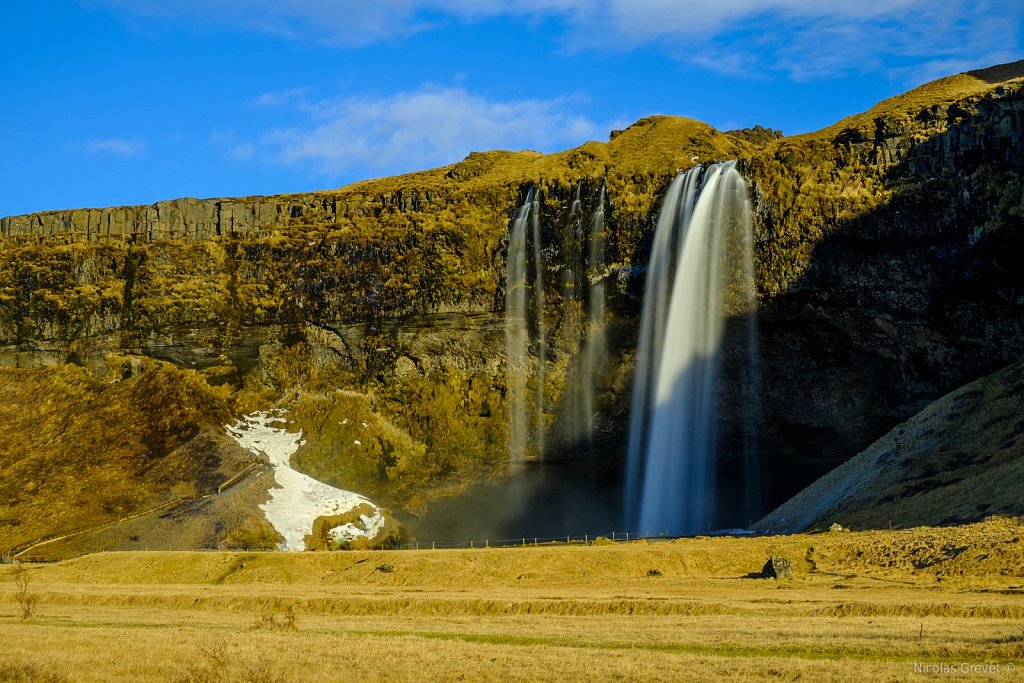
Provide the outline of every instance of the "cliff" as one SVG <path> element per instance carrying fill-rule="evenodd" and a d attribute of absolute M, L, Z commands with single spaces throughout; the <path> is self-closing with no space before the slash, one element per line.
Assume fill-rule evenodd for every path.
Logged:
<path fill-rule="evenodd" d="M 295 461 L 329 483 L 361 491 L 412 515 L 475 481 L 504 476 L 507 432 L 503 310 L 505 261 L 510 221 L 531 186 L 540 194 L 548 344 L 545 419 L 555 423 L 579 347 L 573 328 L 574 238 L 569 209 L 576 197 L 589 214 L 606 186 L 606 265 L 595 276 L 607 286 L 610 363 L 598 379 L 596 452 L 584 453 L 572 439 L 554 440 L 549 457 L 613 475 L 621 469 L 635 337 L 653 224 L 662 194 L 676 171 L 711 160 L 738 158 L 754 198 L 763 416 L 760 431 L 768 504 L 779 503 L 948 391 L 1022 357 L 1024 278 L 1016 264 L 1023 240 L 1021 168 L 1024 158 L 1024 61 L 936 81 L 813 134 L 784 138 L 763 129 L 722 133 L 699 122 L 671 117 L 645 118 L 609 139 L 550 156 L 529 152 L 476 152 L 453 166 L 301 195 L 160 202 L 151 206 L 52 212 L 0 219 L 0 363 L 23 368 L 75 363 L 108 380 L 117 378 L 109 353 L 151 356 L 197 371 L 207 384 L 228 391 L 232 411 L 279 403 L 311 437 Z"/>
<path fill-rule="evenodd" d="M 797 490 L 944 394 L 1020 358 L 1024 350 L 1021 324 L 1024 301 L 1024 273 L 1014 264 L 1024 245 L 1021 221 L 1024 109 L 1021 87 L 1024 62 L 943 79 L 882 103 L 817 133 L 783 140 L 749 160 L 745 170 L 761 197 L 759 281 L 765 296 L 760 314 L 764 377 L 770 397 L 766 402 L 765 439 L 778 445 L 768 465 L 777 487 Z"/>
<path fill-rule="evenodd" d="M 854 529 L 956 524 L 996 512 L 1012 515 L 1024 515 L 1024 499 L 1020 496 L 1019 483 L 1024 475 L 1024 418 L 1021 414 L 1021 399 L 1024 394 L 1024 364 L 1019 362 L 946 395 L 872 444 L 869 448 L 828 473 L 755 524 L 754 529 L 767 533 L 793 533 L 811 528 L 824 529 L 834 522 Z"/>

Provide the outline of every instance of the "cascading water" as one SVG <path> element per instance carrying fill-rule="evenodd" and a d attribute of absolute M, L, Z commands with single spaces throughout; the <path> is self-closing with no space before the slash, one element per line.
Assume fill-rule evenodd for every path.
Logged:
<path fill-rule="evenodd" d="M 563 268 L 560 274 L 560 288 L 562 307 L 559 333 L 563 348 L 577 352 L 581 349 L 585 339 L 584 321 L 582 316 L 583 282 L 581 275 L 585 269 L 583 249 L 582 185 L 577 185 L 569 210 L 568 217 L 563 235 Z M 574 361 L 567 370 L 565 389 L 562 396 L 562 403 L 556 423 L 556 438 L 559 447 L 577 448 L 583 435 L 586 416 L 585 398 L 578 366 Z M 581 359 L 578 353 L 573 361 Z"/>
<path fill-rule="evenodd" d="M 676 177 L 666 194 L 655 230 L 647 276 L 634 380 L 626 496 L 631 526 L 638 531 L 679 535 L 701 532 L 714 522 L 721 367 L 726 318 L 738 321 L 738 333 L 730 331 L 730 341 L 753 348 L 756 344 L 750 213 L 746 184 L 732 162 L 721 162 L 706 168 L 696 167 Z M 757 486 L 753 438 L 741 438 L 744 499 L 739 506 L 752 507 Z M 730 373 L 747 385 L 740 392 L 749 400 L 756 400 L 756 366 Z M 749 365 L 757 355 L 751 351 L 740 355 Z M 741 408 L 742 417 L 751 422 L 752 410 Z"/>
<path fill-rule="evenodd" d="M 509 414 L 509 458 L 512 463 L 525 461 L 529 440 L 529 432 L 527 398 L 528 354 L 529 350 L 526 245 L 526 225 L 532 205 L 532 189 L 518 211 L 510 235 L 507 255 L 505 301 L 505 321 L 507 372 L 507 398 Z"/>
<path fill-rule="evenodd" d="M 595 380 L 603 375 L 607 356 L 605 317 L 606 294 L 604 281 L 605 271 L 605 214 L 606 190 L 603 184 L 592 217 L 589 239 L 586 277 L 588 291 L 589 336 L 583 348 L 583 370 L 581 374 L 582 388 L 581 412 L 584 417 L 582 433 L 588 443 L 592 443 L 594 434 L 594 419 L 595 415 L 594 400 L 596 391 Z"/>
<path fill-rule="evenodd" d="M 537 459 L 544 460 L 546 425 L 544 418 L 544 393 L 547 359 L 547 345 L 545 313 L 544 268 L 541 241 L 541 222 L 539 197 L 533 193 L 530 214 L 532 231 L 534 276 L 534 305 L 538 367 L 536 375 L 534 423 Z"/>
<path fill-rule="evenodd" d="M 528 193 L 513 222 L 509 240 L 506 265 L 505 320 L 507 371 L 507 398 L 509 409 L 509 461 L 515 463 L 525 462 L 532 453 L 537 458 L 542 458 L 544 450 L 543 390 L 545 378 L 546 352 L 544 318 L 544 276 L 540 237 L 539 201 L 532 188 Z M 531 327 L 534 333 L 538 367 L 532 407 L 529 393 Z M 531 234 L 532 250 L 528 249 L 528 226 Z M 532 252 L 532 274 L 529 261 Z"/>
<path fill-rule="evenodd" d="M 558 335 L 561 347 L 573 355 L 567 366 L 565 386 L 558 412 L 556 437 L 559 448 L 582 454 L 594 455 L 595 411 L 597 384 L 606 371 L 607 351 L 605 322 L 606 294 L 604 280 L 606 276 L 605 251 L 605 210 L 606 194 L 603 185 L 589 219 L 585 218 L 581 184 L 576 190 L 570 206 L 563 236 L 564 267 L 561 273 L 562 312 Z"/>

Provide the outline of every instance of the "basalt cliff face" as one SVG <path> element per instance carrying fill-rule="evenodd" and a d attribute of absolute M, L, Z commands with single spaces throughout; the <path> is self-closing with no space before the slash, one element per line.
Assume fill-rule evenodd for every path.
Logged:
<path fill-rule="evenodd" d="M 802 484 L 870 443 L 869 434 L 879 435 L 945 393 L 1023 356 L 1024 275 L 1014 263 L 1024 248 L 1022 167 L 1024 163 L 1024 101 L 1019 80 L 1024 64 L 1019 63 L 936 81 L 815 134 L 783 141 L 749 161 L 746 172 L 759 191 L 761 221 L 762 348 L 766 396 L 766 440 L 780 444 L 772 464 L 778 487 L 788 480 Z M 785 443 L 789 433 L 803 436 Z"/>
<path fill-rule="evenodd" d="M 738 158 L 754 203 L 762 407 L 760 442 L 768 505 L 780 502 L 943 394 L 1021 357 L 1024 352 L 1024 276 L 1017 263 L 1024 246 L 1024 61 L 936 81 L 813 134 L 784 138 L 763 129 L 722 133 L 698 122 L 670 117 L 647 118 L 601 142 L 550 156 L 529 152 L 476 152 L 453 166 L 309 194 L 209 200 L 183 199 L 148 206 L 51 212 L 0 219 L 0 365 L 39 370 L 73 362 L 102 380 L 139 381 L 125 357 L 146 356 L 192 371 L 238 412 L 277 403 L 308 435 L 295 464 L 327 482 L 373 496 L 413 519 L 442 497 L 505 474 L 508 436 L 504 315 L 505 262 L 511 221 L 531 186 L 539 196 L 546 297 L 545 417 L 551 427 L 548 458 L 614 475 L 621 471 L 636 332 L 653 227 L 660 199 L 677 170 L 715 159 Z M 569 207 L 578 199 L 587 216 L 606 195 L 606 265 L 587 274 L 606 285 L 609 360 L 596 384 L 597 445 L 587 448 L 557 429 L 585 322 Z M 8 447 L 0 456 L 6 473 L 19 452 Z"/>

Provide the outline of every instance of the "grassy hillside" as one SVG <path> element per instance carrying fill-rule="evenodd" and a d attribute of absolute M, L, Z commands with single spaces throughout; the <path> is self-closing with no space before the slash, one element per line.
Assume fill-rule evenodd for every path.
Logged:
<path fill-rule="evenodd" d="M 199 374 L 154 361 L 135 358 L 110 359 L 115 371 L 124 375 L 111 382 L 97 380 L 81 368 L 72 366 L 35 370 L 0 368 L 4 398 L 0 405 L 0 549 L 6 550 L 31 540 L 105 524 L 161 505 L 203 497 L 253 460 L 225 436 L 222 426 L 231 419 L 226 392 L 211 389 Z M 217 535 L 211 527 L 203 534 L 214 540 Z"/>
<path fill-rule="evenodd" d="M 761 531 L 777 533 L 824 527 L 836 522 L 855 528 L 876 528 L 950 524 L 975 519 L 996 510 L 1006 514 L 1024 514 L 1024 500 L 1018 485 L 1024 478 L 1024 415 L 1021 410 L 1024 393 L 1024 364 L 1019 362 L 945 396 L 800 493 L 754 526 Z"/>
<path fill-rule="evenodd" d="M 990 92 L 997 87 L 1009 85 L 1024 79 L 1024 60 L 944 77 L 882 101 L 865 112 L 847 117 L 834 124 L 819 131 L 800 136 L 808 139 L 833 136 L 843 131 L 854 129 L 865 129 L 872 126 L 876 120 L 883 117 L 911 119 L 923 110 L 945 108 L 957 102 L 976 99 Z"/>

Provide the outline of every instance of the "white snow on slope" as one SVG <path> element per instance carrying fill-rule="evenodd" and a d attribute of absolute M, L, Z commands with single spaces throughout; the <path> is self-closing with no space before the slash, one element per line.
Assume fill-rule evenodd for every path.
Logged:
<path fill-rule="evenodd" d="M 374 515 L 360 515 L 361 526 L 351 523 L 333 529 L 330 533 L 338 541 L 351 541 L 358 536 L 375 537 L 384 526 L 384 519 L 378 507 L 361 495 L 335 488 L 293 469 L 290 464 L 290 457 L 303 443 L 301 433 L 295 434 L 285 430 L 282 416 L 269 412 L 259 412 L 241 418 L 235 425 L 225 425 L 227 433 L 242 447 L 255 454 L 265 454 L 274 466 L 274 476 L 279 488 L 270 489 L 271 499 L 260 506 L 269 522 L 286 540 L 278 547 L 283 550 L 305 550 L 304 536 L 311 533 L 315 519 L 320 516 L 343 514 L 362 504 L 369 504 L 374 510 Z"/>

